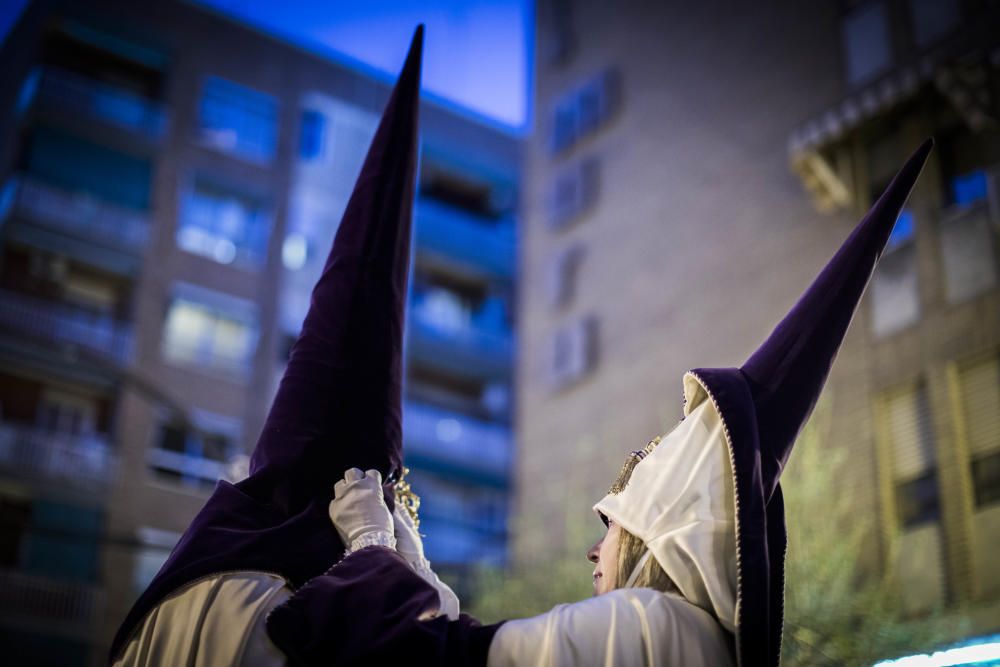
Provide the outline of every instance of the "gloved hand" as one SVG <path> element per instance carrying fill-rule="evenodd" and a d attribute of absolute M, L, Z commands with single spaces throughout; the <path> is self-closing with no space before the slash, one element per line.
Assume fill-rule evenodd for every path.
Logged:
<path fill-rule="evenodd" d="M 458 620 L 460 611 L 460 603 L 458 597 L 449 586 L 440 580 L 430 567 L 430 563 L 424 555 L 422 539 L 409 513 L 397 503 L 393 516 L 395 529 L 396 549 L 412 567 L 414 571 L 438 591 L 440 602 L 440 612 L 445 615 L 451 620 Z"/>
<path fill-rule="evenodd" d="M 376 470 L 369 470 L 364 472 L 357 468 L 353 468 L 346 471 L 343 479 L 336 483 L 334 489 L 335 498 L 330 502 L 329 511 L 330 517 L 338 533 L 351 553 L 367 546 L 379 545 L 395 547 L 392 517 L 384 501 L 381 474 Z"/>

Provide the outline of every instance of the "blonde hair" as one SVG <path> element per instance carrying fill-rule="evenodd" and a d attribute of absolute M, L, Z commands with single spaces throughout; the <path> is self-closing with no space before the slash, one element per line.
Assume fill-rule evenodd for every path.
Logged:
<path fill-rule="evenodd" d="M 623 587 L 628 580 L 637 564 L 647 550 L 645 543 L 640 539 L 625 529 L 621 527 L 619 539 L 615 588 Z M 650 557 L 646 561 L 632 586 L 638 588 L 650 588 L 664 592 L 678 592 L 676 586 L 654 557 Z"/>

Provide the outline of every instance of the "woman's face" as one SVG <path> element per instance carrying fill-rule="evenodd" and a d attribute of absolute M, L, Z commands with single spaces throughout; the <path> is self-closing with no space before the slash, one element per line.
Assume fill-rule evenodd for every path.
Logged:
<path fill-rule="evenodd" d="M 616 584 L 615 579 L 615 574 L 617 570 L 617 561 L 620 531 L 620 526 L 609 519 L 607 534 L 592 546 L 587 554 L 588 559 L 596 565 L 593 575 L 593 587 L 594 595 L 600 595 L 613 590 Z"/>

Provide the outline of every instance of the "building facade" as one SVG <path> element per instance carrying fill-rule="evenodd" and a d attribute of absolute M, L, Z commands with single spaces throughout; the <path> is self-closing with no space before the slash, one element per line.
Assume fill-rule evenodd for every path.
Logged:
<path fill-rule="evenodd" d="M 101 664 L 112 634 L 219 478 L 241 478 L 356 175 L 393 82 L 291 46 L 188 2 L 129 3 L 110 0 L 96 3 L 32 2 L 0 49 L 0 174 L 0 250 L 0 633 L 6 653 L 22 664 Z M 422 105 L 421 173 L 415 212 L 415 260 L 407 344 L 405 448 L 412 484 L 422 498 L 428 557 L 447 569 L 504 561 L 512 440 L 510 423 L 514 303 L 514 232 L 519 183 L 519 143 L 514 135 L 433 100 Z"/>
<path fill-rule="evenodd" d="M 850 473 L 843 489 L 862 513 L 878 513 L 865 562 L 901 574 L 905 610 L 918 615 L 943 604 L 972 618 L 971 634 L 998 630 L 1000 573 L 990 558 L 1000 540 L 1000 199 L 1000 49 L 996 3 L 886 0 L 809 3 L 627 3 L 611 6 L 580 0 L 544 0 L 537 5 L 534 136 L 526 148 L 518 377 L 518 494 L 515 554 L 523 564 L 574 544 L 581 531 L 562 528 L 586 520 L 591 540 L 602 528 L 587 509 L 606 492 L 626 453 L 669 429 L 681 415 L 681 375 L 690 368 L 740 365 L 794 303 L 912 150 L 932 134 L 938 144 L 899 221 L 835 365 L 823 399 L 831 424 L 828 445 L 846 451 Z"/>

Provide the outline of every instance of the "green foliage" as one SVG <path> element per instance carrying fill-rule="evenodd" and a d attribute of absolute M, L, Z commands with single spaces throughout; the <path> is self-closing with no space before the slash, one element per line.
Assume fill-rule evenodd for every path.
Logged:
<path fill-rule="evenodd" d="M 564 518 L 560 525 L 561 537 L 556 544 L 551 544 L 552 532 L 544 530 L 544 526 L 525 527 L 521 534 L 538 536 L 530 551 L 540 556 L 532 563 L 506 569 L 480 569 L 475 573 L 473 587 L 475 594 L 467 611 L 484 622 L 489 622 L 534 616 L 548 611 L 558 604 L 582 600 L 592 595 L 592 580 L 593 564 L 587 561 L 586 554 L 589 547 L 601 535 L 600 524 L 590 509 L 590 503 L 583 493 L 569 491 L 567 495 Z M 524 517 L 522 523 L 532 521 L 537 517 Z"/>
<path fill-rule="evenodd" d="M 829 407 L 822 403 L 796 444 L 789 469 L 782 477 L 789 539 L 786 567 L 785 618 L 782 664 L 789 667 L 804 665 L 871 665 L 879 660 L 937 646 L 960 630 L 955 622 L 937 612 L 921 619 L 906 619 L 900 611 L 899 584 L 893 571 L 883 571 L 877 576 L 865 572 L 862 563 L 867 544 L 877 533 L 877 508 L 859 508 L 844 485 L 846 451 L 828 446 Z"/>
<path fill-rule="evenodd" d="M 543 567 L 534 567 L 508 571 L 484 569 L 479 572 L 476 581 L 477 594 L 468 611 L 486 624 L 502 620 L 529 617 L 549 611 L 558 604 L 580 600 L 591 595 L 591 566 L 578 552 L 575 557 L 565 554 L 551 558 Z"/>

